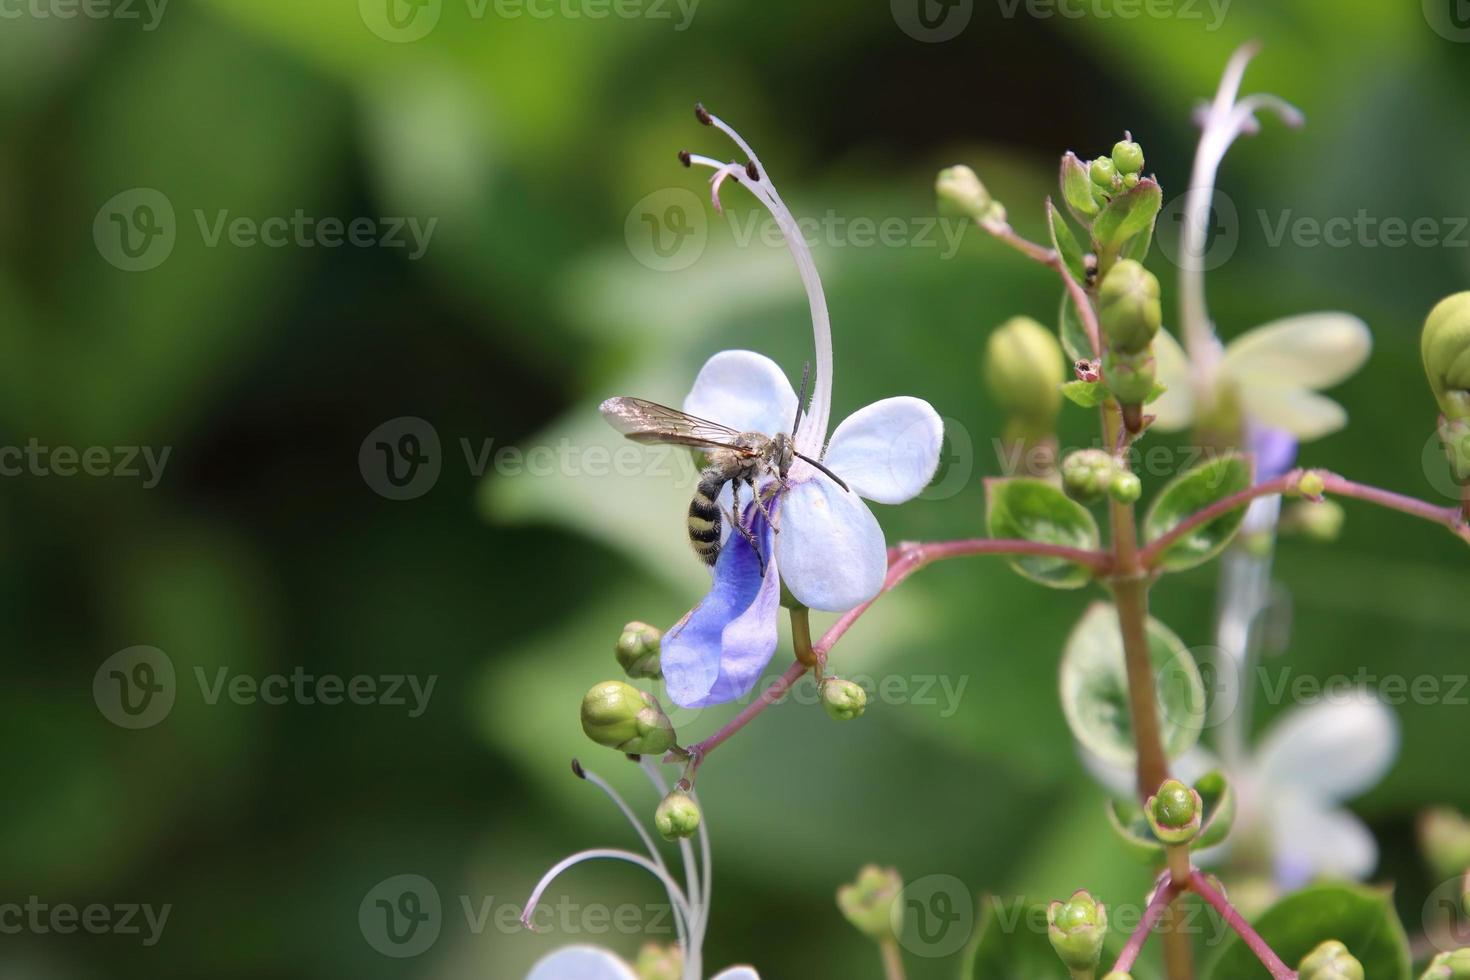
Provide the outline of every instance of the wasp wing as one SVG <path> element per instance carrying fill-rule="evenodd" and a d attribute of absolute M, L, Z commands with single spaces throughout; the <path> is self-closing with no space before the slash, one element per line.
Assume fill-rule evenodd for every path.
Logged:
<path fill-rule="evenodd" d="M 614 397 L 603 402 L 600 407 L 601 414 L 612 426 L 631 440 L 640 442 L 674 444 L 705 448 L 725 448 L 752 455 L 754 451 L 737 443 L 740 433 L 732 428 L 693 416 L 673 408 L 635 397 Z"/>

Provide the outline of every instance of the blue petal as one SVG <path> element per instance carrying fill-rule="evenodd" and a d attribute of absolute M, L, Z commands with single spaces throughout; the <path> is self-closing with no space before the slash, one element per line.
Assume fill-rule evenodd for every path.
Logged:
<path fill-rule="evenodd" d="M 766 558 L 763 575 L 760 558 L 744 536 L 734 532 L 725 542 L 714 569 L 712 589 L 705 599 L 664 637 L 661 660 L 667 691 L 673 703 L 688 709 L 729 702 L 747 694 L 758 680 L 776 649 L 780 590 L 771 530 L 764 519 L 752 507 L 747 518 Z"/>
<path fill-rule="evenodd" d="M 1295 462 L 1298 445 L 1297 439 L 1288 431 L 1252 423 L 1249 430 L 1249 444 L 1255 463 L 1255 474 L 1257 482 L 1264 482 L 1275 478 L 1287 472 Z"/>

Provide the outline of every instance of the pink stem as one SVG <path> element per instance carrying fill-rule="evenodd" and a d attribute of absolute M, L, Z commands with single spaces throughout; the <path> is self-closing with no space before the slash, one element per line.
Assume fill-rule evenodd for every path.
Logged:
<path fill-rule="evenodd" d="M 708 738 L 692 746 L 687 750 L 694 757 L 696 767 L 709 752 L 739 731 L 769 706 L 779 700 L 810 668 L 796 660 L 769 688 L 760 694 L 758 698 L 744 709 L 733 719 Z"/>
<path fill-rule="evenodd" d="M 983 222 L 981 226 L 994 237 L 1008 244 L 1026 256 L 1051 268 L 1058 273 L 1071 297 L 1081 319 L 1095 357 L 1101 357 L 1100 332 L 1096 315 L 1082 285 L 1075 281 L 1057 251 L 1030 241 L 1016 233 L 1006 221 L 994 222 Z"/>
<path fill-rule="evenodd" d="M 1151 933 L 1172 901 L 1179 893 L 1180 889 L 1173 881 L 1168 872 L 1165 871 L 1137 927 L 1120 953 L 1110 972 L 1127 973 L 1133 965 Z"/>
<path fill-rule="evenodd" d="M 1191 887 L 1201 896 L 1221 915 L 1224 920 L 1241 938 L 1271 974 L 1274 980 L 1296 980 L 1297 972 L 1287 967 L 1265 941 L 1240 915 L 1224 896 L 1213 888 L 1203 873 L 1195 870 L 1191 879 Z"/>

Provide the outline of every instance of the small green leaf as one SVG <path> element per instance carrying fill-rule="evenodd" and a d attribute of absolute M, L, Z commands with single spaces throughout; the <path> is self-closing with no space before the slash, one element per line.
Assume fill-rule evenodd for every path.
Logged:
<path fill-rule="evenodd" d="M 1151 403 L 1167 392 L 1168 388 L 1165 384 L 1156 380 L 1152 389 L 1147 396 L 1145 400 L 1145 404 Z"/>
<path fill-rule="evenodd" d="M 1046 208 L 1053 246 L 1061 257 L 1067 271 L 1076 283 L 1082 284 L 1086 283 L 1086 276 L 1084 256 L 1082 249 L 1062 214 L 1055 208 L 1049 196 L 1046 201 Z"/>
<path fill-rule="evenodd" d="M 1233 823 L 1236 807 L 1235 795 L 1228 781 L 1220 771 L 1213 771 L 1200 778 L 1194 787 L 1200 794 L 1204 810 L 1200 834 L 1188 844 L 1191 850 L 1198 850 L 1218 844 L 1226 838 Z M 1147 863 L 1155 863 L 1163 853 L 1164 847 L 1154 834 L 1140 806 L 1134 800 L 1110 800 L 1107 805 L 1107 815 L 1110 824 L 1129 852 Z"/>
<path fill-rule="evenodd" d="M 1361 962 L 1365 976 L 1374 980 L 1411 980 L 1411 962 L 1407 937 L 1387 890 L 1348 884 L 1326 884 L 1307 887 L 1279 901 L 1259 917 L 1252 925 L 1284 962 L 1293 967 L 1324 940 L 1337 939 Z M 1206 974 L 1213 980 L 1269 980 L 1270 974 L 1238 936 L 1230 935 Z"/>
<path fill-rule="evenodd" d="M 1084 408 L 1096 407 L 1109 397 L 1109 393 L 1105 385 L 1100 382 L 1091 382 L 1079 380 L 1075 380 L 1064 383 L 1060 388 L 1064 396 L 1074 403 Z"/>
<path fill-rule="evenodd" d="M 1120 257 L 1124 259 L 1131 259 L 1143 263 L 1150 249 L 1155 226 L 1152 221 L 1143 232 L 1129 239 L 1120 252 Z"/>
<path fill-rule="evenodd" d="M 1100 532 L 1092 515 L 1051 483 L 1029 477 L 986 480 L 988 533 L 995 538 L 1015 538 L 1081 549 L 1097 549 L 1100 545 Z M 1011 558 L 1010 563 L 1020 574 L 1039 583 L 1056 588 L 1079 588 L 1092 580 L 1092 570 L 1086 566 L 1063 558 L 1029 555 Z"/>
<path fill-rule="evenodd" d="M 1059 334 L 1064 349 L 1071 360 L 1093 360 L 1098 356 L 1093 350 L 1091 340 L 1079 316 L 1069 291 L 1064 289 L 1062 294 L 1059 318 Z"/>
<path fill-rule="evenodd" d="M 1151 230 L 1161 207 L 1162 197 L 1160 186 L 1151 178 L 1145 178 L 1131 189 L 1115 196 L 1092 222 L 1092 236 L 1100 249 L 1115 252 L 1136 236 Z"/>
<path fill-rule="evenodd" d="M 1252 468 L 1248 457 L 1229 453 L 1204 462 L 1177 476 L 1166 485 L 1151 505 L 1144 519 L 1143 530 L 1146 541 L 1152 542 L 1167 533 L 1186 518 L 1207 506 L 1249 488 L 1252 480 Z M 1238 530 L 1244 518 L 1246 508 L 1243 504 L 1192 530 L 1166 549 L 1161 560 L 1161 567 L 1175 571 L 1193 567 L 1213 557 L 1226 546 Z"/>
<path fill-rule="evenodd" d="M 1061 661 L 1060 694 L 1064 712 L 1076 740 L 1101 759 L 1118 766 L 1132 766 L 1136 758 L 1123 645 L 1116 607 L 1100 601 L 1089 608 L 1070 635 Z M 1204 722 L 1206 697 L 1197 665 L 1178 637 L 1152 617 L 1148 622 L 1149 654 L 1154 678 L 1162 740 L 1167 755 L 1174 759 L 1196 744 Z"/>
<path fill-rule="evenodd" d="M 1085 225 L 1088 218 L 1098 213 L 1099 208 L 1093 197 L 1092 188 L 1088 165 L 1084 163 L 1070 151 L 1063 156 L 1061 163 L 1060 184 L 1064 200 L 1077 218 Z"/>

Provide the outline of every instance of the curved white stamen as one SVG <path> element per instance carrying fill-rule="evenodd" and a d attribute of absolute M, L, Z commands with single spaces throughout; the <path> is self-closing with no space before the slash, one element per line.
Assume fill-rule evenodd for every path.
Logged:
<path fill-rule="evenodd" d="M 1271 110 L 1289 126 L 1300 126 L 1305 120 L 1300 111 L 1275 95 L 1257 94 L 1236 101 L 1246 68 L 1260 47 L 1253 42 L 1238 48 L 1228 63 L 1213 101 L 1202 110 L 1200 121 L 1203 130 L 1197 148 L 1186 196 L 1180 240 L 1180 315 L 1183 337 L 1197 385 L 1204 391 L 1210 391 L 1223 350 L 1209 318 L 1204 291 L 1204 261 L 1209 214 L 1219 168 L 1231 144 L 1242 135 L 1259 129 L 1256 111 Z"/>
<path fill-rule="evenodd" d="M 721 186 L 726 179 L 744 172 L 745 168 L 739 164 L 733 162 L 720 167 L 711 179 L 711 196 L 713 206 L 717 213 L 723 214 L 723 208 L 719 194 Z"/>
<path fill-rule="evenodd" d="M 630 807 L 611 785 L 591 771 L 578 767 L 581 777 L 601 789 L 620 810 L 639 836 L 653 861 L 667 872 L 667 867 L 654 842 Z"/>
<path fill-rule="evenodd" d="M 809 248 L 795 219 L 776 190 L 767 170 L 748 143 L 731 127 L 716 116 L 706 115 L 709 123 L 730 137 L 749 158 L 759 174 L 758 179 L 740 181 L 767 208 L 776 220 L 795 262 L 807 293 L 814 334 L 815 366 L 811 405 L 794 437 L 798 452 L 820 459 L 825 445 L 830 416 L 833 364 L 830 322 L 824 291 Z M 723 169 L 728 165 L 690 154 L 689 162 Z"/>
<path fill-rule="evenodd" d="M 647 858 L 633 852 L 619 849 L 590 849 L 570 856 L 553 866 L 540 880 L 527 901 L 520 921 L 525 927 L 534 931 L 532 920 L 542 894 L 557 877 L 568 869 L 583 862 L 600 859 L 625 861 L 643 868 L 659 879 L 664 886 L 674 908 L 676 927 L 681 948 L 688 949 L 688 936 L 686 923 L 690 920 L 690 908 L 678 885 L 669 874 Z"/>

